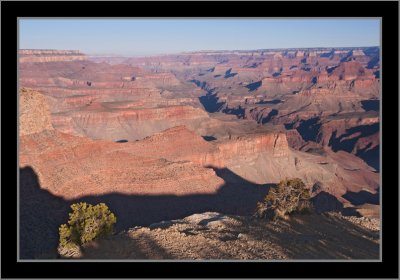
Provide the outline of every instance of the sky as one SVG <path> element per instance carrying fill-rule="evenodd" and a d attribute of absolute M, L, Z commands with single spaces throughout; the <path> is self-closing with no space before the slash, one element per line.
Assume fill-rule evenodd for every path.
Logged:
<path fill-rule="evenodd" d="M 135 56 L 152 55 L 204 50 L 246 50 L 284 48 L 331 47 L 347 47 L 380 46 L 380 19 L 19 19 L 19 49 L 44 49 L 79 50 L 88 55 L 112 55 Z"/>

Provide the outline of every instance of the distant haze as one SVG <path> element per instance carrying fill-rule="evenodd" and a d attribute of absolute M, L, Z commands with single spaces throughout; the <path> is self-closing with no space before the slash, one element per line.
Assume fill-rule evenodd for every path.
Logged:
<path fill-rule="evenodd" d="M 380 46 L 380 19 L 214 19 L 19 19 L 19 48 L 24 49 L 55 49 L 64 50 L 68 49 L 79 50 L 88 55 L 107 55 L 140 56 L 204 50 L 247 50 L 281 48 L 343 47 Z"/>

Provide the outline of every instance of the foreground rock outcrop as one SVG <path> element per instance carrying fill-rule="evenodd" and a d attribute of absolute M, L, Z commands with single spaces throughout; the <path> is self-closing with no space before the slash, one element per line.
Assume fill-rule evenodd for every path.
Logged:
<path fill-rule="evenodd" d="M 264 220 L 241 216 L 234 216 L 208 212 L 189 216 L 180 220 L 166 221 L 150 225 L 149 227 L 136 227 L 125 232 L 120 233 L 107 239 L 94 242 L 84 247 L 77 257 L 92 259 L 171 259 L 194 260 L 219 260 L 223 259 L 262 260 L 310 259 L 379 259 L 379 222 L 374 219 L 357 219 L 349 220 L 339 214 L 330 213 L 322 215 L 298 215 L 291 218 L 287 221 L 280 221 L 274 223 Z"/>

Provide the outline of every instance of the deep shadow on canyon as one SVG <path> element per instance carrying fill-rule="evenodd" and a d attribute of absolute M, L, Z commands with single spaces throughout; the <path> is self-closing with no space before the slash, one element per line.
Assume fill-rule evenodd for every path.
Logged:
<path fill-rule="evenodd" d="M 379 122 L 374 124 L 357 126 L 346 130 L 346 133 L 338 137 L 335 131 L 329 141 L 329 146 L 331 146 L 333 151 L 336 152 L 339 150 L 343 150 L 351 153 L 355 145 L 360 138 L 367 137 L 379 132 L 380 126 Z M 369 165 L 376 169 L 378 173 L 380 171 L 379 152 L 379 146 L 373 147 L 375 148 L 370 148 L 371 143 L 369 145 L 357 151 L 356 155 L 365 161 Z M 348 138 L 353 135 L 355 136 Z"/>

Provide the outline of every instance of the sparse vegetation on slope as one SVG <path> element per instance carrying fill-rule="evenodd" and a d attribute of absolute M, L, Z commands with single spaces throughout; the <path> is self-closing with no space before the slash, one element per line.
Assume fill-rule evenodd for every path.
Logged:
<path fill-rule="evenodd" d="M 264 201 L 257 204 L 256 212 L 255 214 L 257 217 L 270 219 L 283 218 L 287 218 L 288 215 L 295 212 L 306 212 L 311 210 L 310 195 L 309 191 L 302 180 L 298 178 L 289 179 L 283 180 L 275 187 L 270 190 L 268 194 L 264 199 Z"/>
<path fill-rule="evenodd" d="M 109 210 L 107 205 L 103 203 L 98 204 L 94 206 L 84 202 L 73 204 L 72 203 L 71 208 L 73 212 L 69 214 L 69 219 L 68 224 L 62 224 L 59 229 L 60 238 L 59 243 L 59 251 L 62 256 L 64 251 L 68 251 L 68 249 L 79 249 L 79 246 L 83 245 L 93 240 L 106 237 L 112 234 L 113 230 L 113 226 L 116 222 L 116 216 Z"/>

